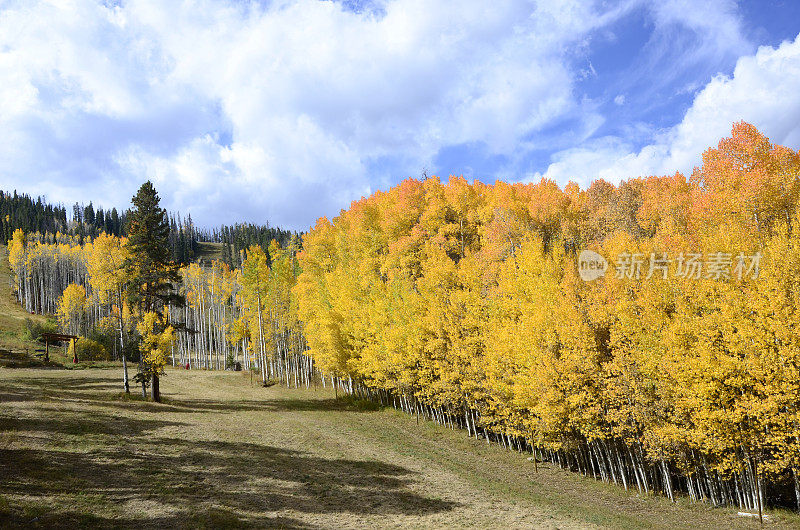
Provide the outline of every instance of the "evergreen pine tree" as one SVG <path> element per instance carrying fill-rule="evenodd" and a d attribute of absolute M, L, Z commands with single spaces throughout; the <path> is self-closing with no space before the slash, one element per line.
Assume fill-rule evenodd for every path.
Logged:
<path fill-rule="evenodd" d="M 129 257 L 123 265 L 129 280 L 128 300 L 130 304 L 138 309 L 143 318 L 150 313 L 158 314 L 158 319 L 153 324 L 157 329 L 154 333 L 160 333 L 169 326 L 161 312 L 166 305 L 183 305 L 183 299 L 174 287 L 180 282 L 178 266 L 172 259 L 169 247 L 169 226 L 165 210 L 160 207 L 158 194 L 150 181 L 146 181 L 132 199 L 133 207 L 128 216 L 128 241 Z M 147 379 L 152 378 L 152 395 L 154 401 L 160 401 L 159 377 L 163 369 L 163 363 L 146 363 L 143 351 L 140 363 L 140 377 L 144 394 Z"/>

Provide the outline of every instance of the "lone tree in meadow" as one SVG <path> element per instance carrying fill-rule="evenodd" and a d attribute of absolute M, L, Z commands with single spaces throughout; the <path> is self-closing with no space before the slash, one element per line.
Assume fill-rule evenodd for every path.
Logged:
<path fill-rule="evenodd" d="M 169 324 L 168 309 L 170 305 L 183 305 L 184 301 L 177 291 L 177 285 L 180 281 L 179 266 L 172 260 L 169 244 L 169 225 L 166 211 L 160 207 L 158 194 L 151 182 L 147 180 L 132 199 L 133 207 L 128 217 L 128 239 L 127 246 L 129 254 L 123 265 L 129 283 L 127 294 L 129 304 L 135 311 L 139 323 L 137 327 L 141 338 L 139 373 L 138 378 L 142 385 L 143 394 L 146 398 L 146 382 L 152 378 L 152 396 L 154 401 L 160 401 L 159 376 L 163 371 L 174 336 L 174 328 Z"/>

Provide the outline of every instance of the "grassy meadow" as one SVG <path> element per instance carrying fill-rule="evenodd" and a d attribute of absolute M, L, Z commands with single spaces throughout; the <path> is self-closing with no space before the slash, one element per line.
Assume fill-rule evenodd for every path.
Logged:
<path fill-rule="evenodd" d="M 541 463 L 537 473 L 527 455 L 516 454 L 426 421 L 419 423 L 403 413 L 334 397 L 330 390 L 300 390 L 252 385 L 248 373 L 170 370 L 163 380 L 164 404 L 154 404 L 121 392 L 121 369 L 84 370 L 0 368 L 0 527 L 135 527 L 140 528 L 273 526 L 291 528 L 374 527 L 426 527 L 663 528 L 672 527 L 716 528 L 755 527 L 758 522 L 737 516 L 735 511 L 641 496 Z M 800 524 L 796 516 L 772 513 L 771 528 L 791 527 Z"/>

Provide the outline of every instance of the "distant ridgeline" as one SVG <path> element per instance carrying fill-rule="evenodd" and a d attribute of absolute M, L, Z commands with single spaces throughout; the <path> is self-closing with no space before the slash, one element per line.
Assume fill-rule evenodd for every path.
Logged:
<path fill-rule="evenodd" d="M 268 264 L 271 260 L 269 250 L 270 243 L 274 240 L 284 249 L 288 246 L 294 233 L 290 231 L 266 225 L 245 224 L 225 225 L 217 229 L 199 231 L 200 241 L 222 243 L 222 256 L 221 260 L 232 268 L 239 268 L 244 258 L 244 251 L 254 245 L 261 247 L 267 254 Z"/>
<path fill-rule="evenodd" d="M 85 238 L 94 239 L 102 233 L 122 237 L 127 235 L 126 222 L 129 210 L 118 211 L 115 207 L 105 211 L 102 207 L 95 208 L 91 201 L 88 205 L 76 203 L 72 206 L 72 218 L 67 218 L 67 208 L 62 204 L 50 204 L 41 196 L 34 198 L 27 194 L 19 194 L 16 190 L 12 192 L 0 191 L 0 234 L 3 242 L 9 241 L 17 228 L 27 234 L 38 233 L 43 241 L 56 243 L 56 234 L 76 237 L 78 244 L 83 244 Z M 221 243 L 222 253 L 218 258 L 232 268 L 240 267 L 245 249 L 257 244 L 267 253 L 271 241 L 276 240 L 282 248 L 288 246 L 293 232 L 266 225 L 245 224 L 227 225 L 211 229 L 195 227 L 190 214 L 183 218 L 179 213 L 169 213 L 170 234 L 169 241 L 173 259 L 184 266 L 198 258 L 199 242 Z"/>
<path fill-rule="evenodd" d="M 48 233 L 53 234 L 57 232 L 68 232 L 68 225 L 66 213 L 66 208 L 62 205 L 54 206 L 43 201 L 42 197 L 37 197 L 35 201 L 31 196 L 25 194 L 19 195 L 15 190 L 13 193 L 0 191 L 0 234 L 4 242 L 11 239 L 14 230 L 21 229 L 26 233 L 33 232 Z"/>

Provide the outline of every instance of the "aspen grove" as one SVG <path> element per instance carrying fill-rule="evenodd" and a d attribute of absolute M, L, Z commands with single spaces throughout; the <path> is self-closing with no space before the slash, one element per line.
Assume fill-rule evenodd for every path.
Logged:
<path fill-rule="evenodd" d="M 320 218 L 301 241 L 247 249 L 237 270 L 218 262 L 205 267 L 194 263 L 180 270 L 186 306 L 169 310 L 170 320 L 181 325 L 170 347 L 172 364 L 218 370 L 239 362 L 247 369 L 259 367 L 263 384 L 274 378 L 294 387 L 328 381 L 344 389 L 520 451 L 601 480 L 674 498 L 678 491 L 714 504 L 758 509 L 763 505 L 800 505 L 800 336 L 800 231 L 797 226 L 800 188 L 800 154 L 772 143 L 748 123 L 735 123 L 731 136 L 704 153 L 702 164 L 688 178 L 681 174 L 631 179 L 615 185 L 599 179 L 583 190 L 573 182 L 561 189 L 554 182 L 471 184 L 461 177 L 413 179 L 355 202 L 334 219 Z M 135 330 L 123 295 L 126 280 L 106 264 L 124 261 L 125 240 L 104 234 L 80 247 L 71 237 L 16 233 L 8 245 L 18 299 L 28 311 L 64 314 L 63 324 L 82 332 L 102 325 L 112 329 L 122 345 Z M 582 276 L 580 258 L 587 249 L 603 257 L 608 269 L 590 282 Z"/>
<path fill-rule="evenodd" d="M 265 366 L 260 371 L 263 383 L 276 379 L 293 386 L 312 385 L 313 366 L 289 295 L 299 272 L 296 255 L 297 241 L 292 241 L 288 248 L 282 248 L 274 241 L 269 248 L 269 256 L 256 244 L 243 252 L 242 269 L 231 270 L 226 264 L 216 261 L 206 268 L 194 263 L 181 269 L 181 291 L 188 301 L 184 307 L 169 307 L 169 321 L 183 323 L 170 348 L 171 365 L 208 369 L 223 369 L 239 363 L 245 370 Z M 84 335 L 90 330 L 100 330 L 116 336 L 112 358 L 126 360 L 120 353 L 133 343 L 131 339 L 137 331 L 135 319 L 125 297 L 127 286 L 122 264 L 128 255 L 126 239 L 102 233 L 97 239 L 79 245 L 75 236 L 26 234 L 17 229 L 9 243 L 9 259 L 16 281 L 15 289 L 20 303 L 30 312 L 56 314 L 64 330 Z"/>
<path fill-rule="evenodd" d="M 470 184 L 462 178 L 411 180 L 356 202 L 331 221 L 322 218 L 304 238 L 296 294 L 310 352 L 322 370 L 355 379 L 382 399 L 514 449 L 527 450 L 570 469 L 643 492 L 662 492 L 672 499 L 676 488 L 714 504 L 758 509 L 767 495 L 788 505 L 792 496 L 800 508 L 800 336 L 800 231 L 797 226 L 800 158 L 794 150 L 773 145 L 750 124 L 736 123 L 731 136 L 703 154 L 703 163 L 688 179 L 681 175 L 630 179 L 616 187 L 599 179 L 585 191 L 570 183 L 563 190 L 547 179 L 535 184 Z M 586 248 L 608 258 L 610 271 L 596 281 L 583 281 L 578 274 L 578 254 Z M 652 275 L 644 263 L 638 275 L 630 267 L 636 255 L 672 264 Z M 679 257 L 712 256 L 709 268 L 687 274 Z"/>

